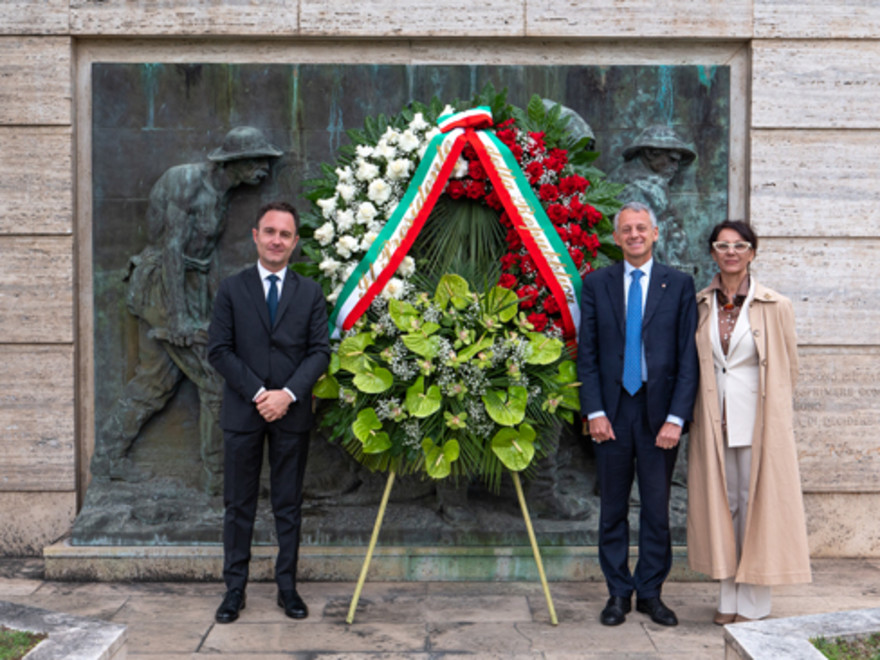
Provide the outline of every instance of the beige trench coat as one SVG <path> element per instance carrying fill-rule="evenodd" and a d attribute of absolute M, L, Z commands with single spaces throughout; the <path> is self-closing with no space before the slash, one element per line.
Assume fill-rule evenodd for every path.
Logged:
<path fill-rule="evenodd" d="M 748 511 L 741 558 L 737 565 L 734 531 L 727 497 L 721 417 L 715 380 L 710 329 L 711 318 L 711 293 L 706 288 L 697 295 L 698 323 L 696 338 L 700 368 L 700 385 L 690 431 L 688 462 L 688 500 L 687 533 L 689 563 L 692 569 L 718 579 L 735 577 L 737 582 L 764 585 L 792 584 L 812 581 L 801 487 L 793 429 L 793 393 L 797 372 L 797 342 L 792 304 L 787 298 L 756 283 L 754 299 L 747 312 L 758 353 L 760 378 L 753 439 Z"/>

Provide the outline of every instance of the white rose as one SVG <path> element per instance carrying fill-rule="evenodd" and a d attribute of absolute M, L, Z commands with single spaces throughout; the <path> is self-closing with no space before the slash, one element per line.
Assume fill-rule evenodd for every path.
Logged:
<path fill-rule="evenodd" d="M 375 155 L 387 161 L 394 159 L 397 153 L 396 148 L 384 140 L 380 140 L 375 149 Z"/>
<path fill-rule="evenodd" d="M 405 285 L 404 281 L 393 276 L 386 284 L 381 293 L 382 297 L 388 300 L 393 299 L 399 299 L 405 292 Z"/>
<path fill-rule="evenodd" d="M 341 275 L 341 279 L 344 283 L 350 278 L 352 274 L 355 270 L 357 266 L 357 261 L 353 261 L 348 263 L 342 271 Z"/>
<path fill-rule="evenodd" d="M 455 164 L 455 165 L 451 174 L 452 178 L 459 179 L 465 177 L 468 173 L 468 162 L 463 157 L 459 157 Z"/>
<path fill-rule="evenodd" d="M 379 178 L 372 181 L 369 185 L 367 195 L 370 200 L 380 205 L 387 201 L 391 195 L 392 191 L 391 187 L 382 179 Z"/>
<path fill-rule="evenodd" d="M 422 113 L 419 112 L 414 115 L 413 120 L 409 124 L 409 128 L 413 131 L 422 131 L 428 128 L 429 124 L 425 121 Z"/>
<path fill-rule="evenodd" d="M 359 205 L 356 216 L 356 221 L 360 224 L 367 224 L 375 218 L 378 212 L 374 205 L 370 202 L 364 202 Z"/>
<path fill-rule="evenodd" d="M 379 167 L 362 159 L 357 162 L 358 167 L 355 176 L 358 180 L 365 181 L 369 181 L 376 178 L 379 173 Z"/>
<path fill-rule="evenodd" d="M 414 274 L 415 270 L 415 262 L 413 258 L 407 255 L 403 259 L 397 270 L 397 274 L 405 278 L 410 276 Z"/>
<path fill-rule="evenodd" d="M 373 147 L 366 145 L 361 144 L 356 147 L 356 152 L 358 156 L 362 159 L 372 156 L 374 152 Z"/>
<path fill-rule="evenodd" d="M 318 241 L 321 246 L 327 246 L 333 239 L 335 235 L 334 227 L 332 222 L 327 222 L 317 229 L 314 233 L 314 238 Z"/>
<path fill-rule="evenodd" d="M 335 303 L 341 293 L 343 286 L 339 285 L 327 296 L 327 300 L 331 303 Z"/>
<path fill-rule="evenodd" d="M 339 232 L 347 232 L 354 226 L 355 222 L 354 212 L 349 209 L 343 211 L 339 211 L 336 216 L 336 222 Z"/>
<path fill-rule="evenodd" d="M 383 134 L 380 139 L 390 144 L 395 144 L 400 134 L 397 130 L 389 126 Z"/>
<path fill-rule="evenodd" d="M 384 223 L 379 220 L 373 220 L 368 222 L 366 226 L 367 232 L 372 232 L 378 235 L 384 227 Z"/>
<path fill-rule="evenodd" d="M 413 165 L 412 161 L 403 158 L 390 161 L 386 168 L 386 175 L 389 180 L 400 180 L 408 176 Z"/>
<path fill-rule="evenodd" d="M 343 182 L 337 183 L 336 190 L 339 197 L 346 202 L 350 202 L 356 193 L 357 191 L 357 187 L 351 183 Z"/>
<path fill-rule="evenodd" d="M 451 105 L 447 104 L 444 108 L 440 114 L 440 116 L 449 115 L 449 114 L 453 114 L 456 112 L 455 110 Z"/>
<path fill-rule="evenodd" d="M 322 214 L 325 219 L 332 218 L 334 211 L 335 211 L 338 197 L 335 195 L 331 198 L 321 199 L 317 200 L 317 204 L 322 210 Z"/>
<path fill-rule="evenodd" d="M 408 129 L 401 134 L 399 141 L 399 148 L 404 152 L 408 153 L 417 149 L 420 145 L 420 139 L 414 134 L 412 130 Z"/>
<path fill-rule="evenodd" d="M 367 231 L 364 235 L 361 242 L 361 247 L 360 245 L 362 251 L 367 251 L 371 246 L 378 236 L 379 232 L 375 231 Z"/>
<path fill-rule="evenodd" d="M 337 175 L 339 182 L 346 183 L 350 183 L 353 179 L 353 174 L 351 169 L 347 164 L 344 169 L 338 168 L 335 169 L 335 174 Z"/>
<path fill-rule="evenodd" d="M 345 259 L 351 258 L 353 251 L 358 249 L 359 245 L 359 241 L 354 237 L 350 235 L 346 235 L 339 238 L 335 245 L 336 250 L 339 255 Z"/>
<path fill-rule="evenodd" d="M 327 276 L 332 276 L 338 270 L 342 263 L 331 257 L 326 257 L 319 265 L 319 269 Z"/>
<path fill-rule="evenodd" d="M 424 140 L 429 141 L 435 137 L 435 136 L 440 134 L 441 132 L 439 128 L 435 126 L 424 135 Z"/>

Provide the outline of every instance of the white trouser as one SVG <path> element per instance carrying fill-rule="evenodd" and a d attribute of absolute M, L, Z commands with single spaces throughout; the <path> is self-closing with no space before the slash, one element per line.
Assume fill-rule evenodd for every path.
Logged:
<path fill-rule="evenodd" d="M 727 482 L 727 496 L 732 517 L 736 544 L 737 561 L 741 558 L 742 547 L 745 531 L 747 513 L 751 462 L 751 446 L 725 448 L 725 470 Z M 736 583 L 733 577 L 721 581 L 718 611 L 727 614 L 737 614 L 749 619 L 760 619 L 769 615 L 771 607 L 771 590 L 769 586 L 740 583 Z"/>

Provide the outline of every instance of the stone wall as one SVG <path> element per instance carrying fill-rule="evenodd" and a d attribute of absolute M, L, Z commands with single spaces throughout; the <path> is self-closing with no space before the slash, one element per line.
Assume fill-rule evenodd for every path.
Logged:
<path fill-rule="evenodd" d="M 575 63 L 730 63 L 738 102 L 731 107 L 731 217 L 749 217 L 763 239 L 755 269 L 761 280 L 794 299 L 802 360 L 796 420 L 812 551 L 815 556 L 880 555 L 880 533 L 874 521 L 880 504 L 880 412 L 874 375 L 880 371 L 879 207 L 880 167 L 875 148 L 880 136 L 880 9 L 871 2 L 826 4 L 815 0 L 670 0 L 659 15 L 654 1 L 634 0 L 623 7 L 613 0 L 501 0 L 480 7 L 456 0 L 433 2 L 374 0 L 353 4 L 345 0 L 171 0 L 160 3 L 132 0 L 7 0 L 0 15 L 0 365 L 0 555 L 35 554 L 68 531 L 86 483 L 92 436 L 90 157 L 90 64 L 95 61 L 337 62 L 570 64 Z"/>

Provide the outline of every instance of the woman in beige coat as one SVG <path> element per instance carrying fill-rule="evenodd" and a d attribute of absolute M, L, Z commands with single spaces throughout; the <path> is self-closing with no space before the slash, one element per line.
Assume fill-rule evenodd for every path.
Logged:
<path fill-rule="evenodd" d="M 698 322 L 696 338 L 700 367 L 700 386 L 690 431 L 688 466 L 689 496 L 687 526 L 690 568 L 722 581 L 715 624 L 765 618 L 771 610 L 770 586 L 811 581 L 811 574 L 801 487 L 793 430 L 793 393 L 797 370 L 796 336 L 792 305 L 788 299 L 756 282 L 748 268 L 756 253 L 758 238 L 749 226 L 740 221 L 726 221 L 713 228 L 708 245 L 719 271 L 709 286 L 697 294 Z"/>

